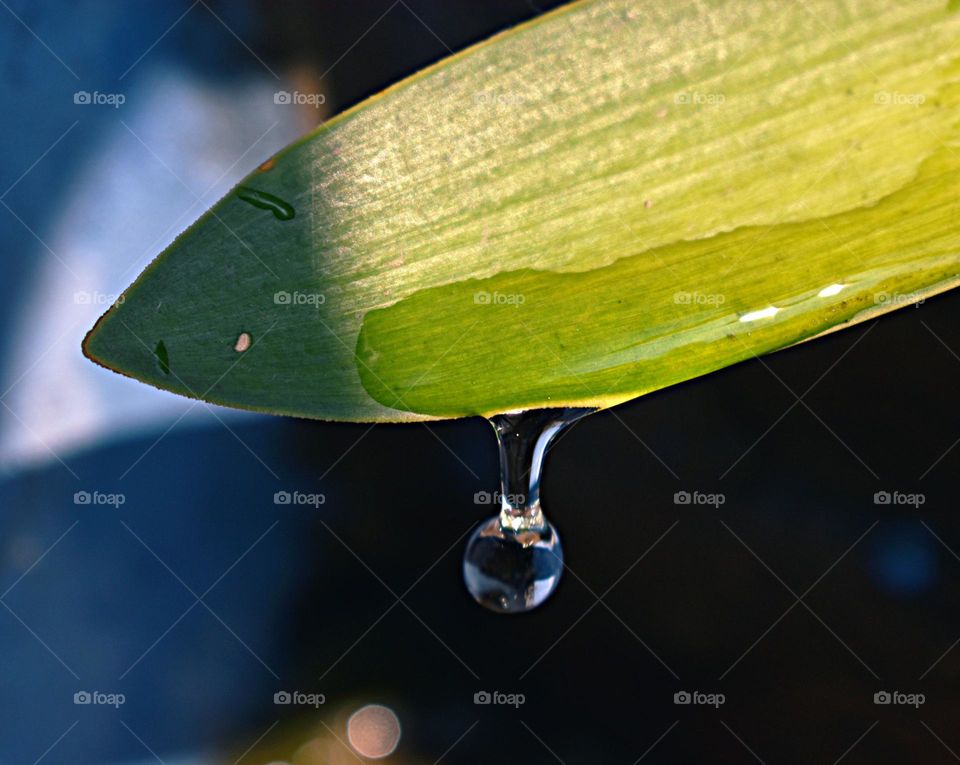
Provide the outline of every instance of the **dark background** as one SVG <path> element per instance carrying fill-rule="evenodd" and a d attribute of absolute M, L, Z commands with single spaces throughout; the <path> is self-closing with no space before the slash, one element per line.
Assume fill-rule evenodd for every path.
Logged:
<path fill-rule="evenodd" d="M 172 414 L 143 427 L 106 430 L 49 458 L 3 465 L 0 500 L 0 763 L 226 762 L 315 761 L 293 752 L 311 738 L 331 742 L 330 762 L 356 762 L 343 743 L 345 715 L 367 702 L 389 705 L 402 721 L 403 737 L 392 762 L 661 763 L 947 763 L 960 758 L 959 526 L 955 474 L 960 458 L 956 389 L 960 374 L 960 297 L 949 294 L 859 327 L 665 391 L 583 420 L 562 436 L 547 465 L 544 501 L 563 536 L 569 568 L 553 600 L 528 616 L 498 618 L 472 603 L 461 584 L 460 559 L 465 533 L 492 510 L 474 503 L 474 493 L 497 486 L 493 430 L 480 420 L 375 428 L 219 413 L 179 423 Z M 4 295 L 0 305 L 0 350 L 8 383 L 35 384 L 12 352 L 46 251 L 38 242 L 56 227 L 81 168 L 123 110 L 79 110 L 69 96 L 79 86 L 106 91 L 143 51 L 151 51 L 122 84 L 132 105 L 158 66 L 217 87 L 277 74 L 281 84 L 320 81 L 332 114 L 446 54 L 547 9 L 552 2 L 433 0 L 341 2 L 5 2 L 0 3 L 0 89 L 4 101 L 0 187 L 8 188 L 77 119 L 81 123 L 10 191 L 0 212 Z M 273 704 L 273 693 L 285 689 L 326 694 L 318 712 Z M 476 706 L 472 696 L 482 690 L 525 694 L 521 708 Z M 673 695 L 682 690 L 725 694 L 721 708 L 674 705 Z M 76 490 L 124 493 L 121 508 L 74 505 Z M 82 689 L 126 694 L 120 709 L 73 704 Z M 321 508 L 274 505 L 278 490 L 325 494 Z M 873 704 L 880 690 L 926 694 L 920 708 Z M 724 494 L 720 508 L 676 505 L 673 494 L 683 491 Z M 922 507 L 875 505 L 877 491 L 923 493 Z M 6 435 L 32 437 L 13 405 L 1 398 Z M 230 177 L 239 179 L 287 139 L 247 155 Z M 188 130 L 186 115 L 170 114 L 169 131 Z M 85 326 L 66 340 L 76 355 Z"/>

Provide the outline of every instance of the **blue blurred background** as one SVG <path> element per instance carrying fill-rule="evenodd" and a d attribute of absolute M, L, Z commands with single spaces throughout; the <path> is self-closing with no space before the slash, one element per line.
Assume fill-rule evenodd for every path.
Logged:
<path fill-rule="evenodd" d="M 365 703 L 389 706 L 403 730 L 393 762 L 776 762 L 952 762 L 960 748 L 957 491 L 960 301 L 952 295 L 588 418 L 562 437 L 548 465 L 545 494 L 565 542 L 570 568 L 555 599 L 534 614 L 506 620 L 484 612 L 466 597 L 458 569 L 464 533 L 492 511 L 473 499 L 497 483 L 493 431 L 481 421 L 377 427 L 281 420 L 199 405 L 110 374 L 81 358 L 80 340 L 102 311 L 173 237 L 265 158 L 330 115 L 449 53 L 558 4 L 504 0 L 367 0 L 360 2 L 0 0 L 0 229 L 4 294 L 0 314 L 0 763 L 115 763 L 356 762 L 346 718 Z M 672 703 L 683 690 L 725 694 L 720 710 Z M 474 705 L 474 693 L 498 691 L 526 696 L 521 708 Z M 873 704 L 881 690 L 926 694 L 921 708 Z M 679 491 L 723 494 L 721 507 L 675 504 Z M 322 707 L 275 703 L 276 692 L 324 694 Z M 281 90 L 324 95 L 319 106 L 276 103 Z M 317 507 L 274 503 L 283 491 L 324 495 Z M 923 504 L 877 504 L 876 493 L 923 496 Z M 123 704 L 79 703 L 93 693 L 123 695 Z"/>

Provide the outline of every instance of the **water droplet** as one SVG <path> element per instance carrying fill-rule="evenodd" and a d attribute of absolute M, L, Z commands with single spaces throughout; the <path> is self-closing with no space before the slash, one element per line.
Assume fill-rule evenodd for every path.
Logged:
<path fill-rule="evenodd" d="M 769 306 L 769 307 L 743 314 L 738 321 L 746 323 L 774 317 L 781 309 L 774 306 Z"/>
<path fill-rule="evenodd" d="M 154 352 L 160 371 L 165 375 L 169 375 L 170 371 L 169 355 L 164 343 L 161 339 L 155 346 Z"/>
<path fill-rule="evenodd" d="M 482 522 L 469 538 L 464 556 L 463 573 L 467 589 L 478 603 L 499 613 L 519 613 L 531 610 L 544 602 L 557 587 L 563 570 L 563 554 L 558 534 L 543 512 L 540 501 L 540 485 L 545 454 L 552 438 L 565 427 L 594 410 L 583 408 L 553 408 L 501 414 L 490 419 L 496 433 L 500 452 L 501 483 L 499 515 Z"/>
<path fill-rule="evenodd" d="M 293 207 L 283 200 L 269 193 L 247 187 L 238 187 L 237 196 L 242 200 L 260 209 L 271 211 L 278 220 L 287 221 L 295 218 L 295 211 Z"/>
<path fill-rule="evenodd" d="M 822 289 L 818 292 L 818 297 L 830 297 L 838 294 L 848 285 L 836 283 L 828 286 Z"/>
<path fill-rule="evenodd" d="M 252 343 L 252 339 L 249 333 L 243 332 L 238 337 L 234 346 L 234 351 L 241 353 L 249 349 Z"/>

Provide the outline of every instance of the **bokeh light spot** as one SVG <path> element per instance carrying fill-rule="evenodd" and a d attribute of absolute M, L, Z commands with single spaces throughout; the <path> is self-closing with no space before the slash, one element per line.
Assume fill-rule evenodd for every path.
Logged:
<path fill-rule="evenodd" d="M 350 744 L 361 756 L 374 759 L 386 757 L 394 752 L 400 740 L 401 730 L 399 719 L 390 708 L 372 703 L 357 710 L 349 719 L 347 725 L 347 733 Z"/>

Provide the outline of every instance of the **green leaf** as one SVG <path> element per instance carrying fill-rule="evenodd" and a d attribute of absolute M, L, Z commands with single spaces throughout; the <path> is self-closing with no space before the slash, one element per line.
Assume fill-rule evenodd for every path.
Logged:
<path fill-rule="evenodd" d="M 882 313 L 952 287 L 960 280 L 957 180 L 960 175 L 960 55 L 960 16 L 946 0 L 800 0 L 715 0 L 660 3 L 625 0 L 586 0 L 560 9 L 439 63 L 326 123 L 253 173 L 163 252 L 88 335 L 84 351 L 97 362 L 167 390 L 246 409 L 325 419 L 385 422 L 566 404 L 607 406 Z"/>

